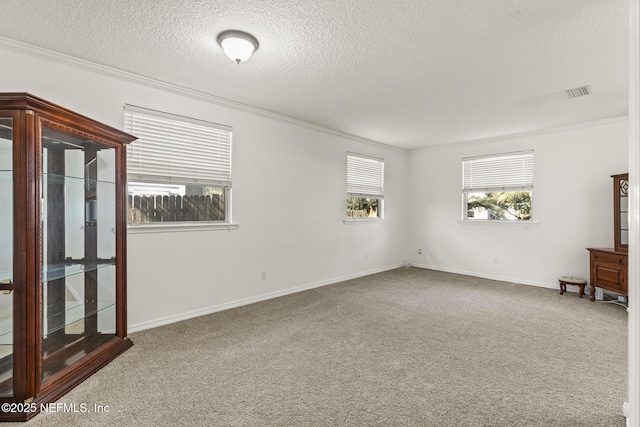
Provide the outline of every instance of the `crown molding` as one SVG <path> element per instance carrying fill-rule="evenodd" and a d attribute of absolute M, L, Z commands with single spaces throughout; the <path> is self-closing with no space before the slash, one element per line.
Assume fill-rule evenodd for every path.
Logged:
<path fill-rule="evenodd" d="M 587 127 L 604 125 L 628 120 L 628 115 L 623 116 L 618 116 L 590 121 L 539 129 L 522 132 L 518 133 L 506 134 L 494 137 L 472 140 L 440 144 L 410 150 L 410 153 L 416 153 L 467 146 L 484 144 L 489 143 L 522 138 L 552 133 L 568 131 Z"/>
<path fill-rule="evenodd" d="M 216 105 L 298 126 L 385 149 L 407 154 L 409 150 L 327 127 L 237 102 L 200 91 L 187 88 L 93 62 L 81 59 L 76 57 L 0 36 L 0 47 L 19 53 L 52 61 L 104 75 L 172 93 Z"/>

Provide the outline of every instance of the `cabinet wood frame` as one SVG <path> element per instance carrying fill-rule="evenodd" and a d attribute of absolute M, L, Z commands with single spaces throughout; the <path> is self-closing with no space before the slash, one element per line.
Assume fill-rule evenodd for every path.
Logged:
<path fill-rule="evenodd" d="M 55 401 L 133 345 L 127 335 L 126 286 L 126 145 L 136 138 L 119 130 L 27 93 L 0 93 L 0 116 L 13 119 L 13 283 L 1 285 L 0 290 L 13 292 L 13 397 L 0 397 L 0 403 L 34 404 L 35 411 L 0 412 L 0 421 L 24 421 L 36 415 L 41 405 Z M 42 348 L 42 322 L 43 302 L 41 278 L 42 250 L 41 206 L 42 152 L 42 126 L 88 139 L 115 150 L 115 285 L 115 333 L 106 337 L 104 343 L 50 377 L 42 380 L 43 365 Z"/>

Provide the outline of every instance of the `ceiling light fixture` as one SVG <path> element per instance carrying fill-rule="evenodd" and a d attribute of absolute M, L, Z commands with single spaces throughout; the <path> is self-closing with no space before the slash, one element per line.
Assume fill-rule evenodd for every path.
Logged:
<path fill-rule="evenodd" d="M 249 34 L 241 31 L 233 30 L 229 30 L 223 32 L 218 35 L 217 40 L 218 43 L 229 58 L 238 64 L 249 59 L 258 48 L 259 44 L 256 38 Z"/>

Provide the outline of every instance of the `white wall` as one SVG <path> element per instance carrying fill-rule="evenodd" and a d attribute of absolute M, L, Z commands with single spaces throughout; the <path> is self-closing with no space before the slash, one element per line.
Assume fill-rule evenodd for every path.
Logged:
<path fill-rule="evenodd" d="M 627 120 L 620 119 L 599 122 L 552 132 L 489 142 L 436 148 L 411 153 L 409 186 L 410 214 L 410 261 L 416 265 L 435 269 L 548 287 L 558 287 L 558 276 L 571 274 L 589 279 L 589 261 L 587 247 L 613 247 L 613 185 L 610 175 L 627 172 L 628 164 L 628 125 Z M 534 225 L 462 222 L 462 177 L 462 157 L 501 153 L 533 149 L 535 157 L 533 204 Z M 416 254 L 419 248 L 423 250 L 423 255 Z M 493 258 L 497 258 L 499 263 L 493 264 Z"/>
<path fill-rule="evenodd" d="M 548 287 L 557 287 L 557 278 L 568 273 L 588 278 L 588 247 L 609 247 L 613 246 L 612 187 L 610 175 L 627 171 L 627 120 L 614 120 L 552 132 L 481 143 L 440 147 L 407 153 L 275 119 L 228 106 L 168 86 L 146 83 L 141 79 L 105 74 L 103 69 L 77 60 L 75 65 L 45 51 L 28 52 L 19 47 L 0 45 L 3 67 L 0 71 L 0 92 L 26 91 L 121 129 L 123 125 L 123 105 L 127 103 L 229 125 L 234 129 L 233 166 L 233 220 L 241 226 L 236 230 L 128 234 L 129 330 L 138 330 L 229 307 L 399 266 L 405 259 L 419 266 Z M 527 149 L 535 150 L 534 225 L 461 223 L 461 158 Z M 347 150 L 386 159 L 385 221 L 344 225 Z M 267 280 L 259 278 L 262 270 L 267 271 Z"/>
<path fill-rule="evenodd" d="M 46 52 L 33 49 L 33 55 L 13 46 L 0 46 L 3 66 L 0 72 L 0 92 L 28 92 L 118 128 L 123 129 L 123 105 L 126 103 L 233 126 L 233 221 L 239 224 L 239 230 L 150 233 L 130 233 L 128 240 L 128 308 L 129 330 L 138 330 L 249 302 L 398 266 L 407 258 L 407 225 L 408 153 L 263 116 L 211 102 L 204 97 L 188 96 L 174 88 L 141 83 L 139 79 L 94 72 L 92 64 L 71 65 Z M 385 221 L 344 225 L 346 197 L 346 151 L 352 151 L 382 158 L 385 162 Z M 267 279 L 259 278 L 262 270 L 267 272 Z"/>

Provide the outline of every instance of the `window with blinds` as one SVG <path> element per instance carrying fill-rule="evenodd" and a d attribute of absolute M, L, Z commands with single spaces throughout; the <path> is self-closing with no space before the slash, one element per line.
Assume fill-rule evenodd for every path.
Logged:
<path fill-rule="evenodd" d="M 384 195 L 384 160 L 359 154 L 351 153 L 347 153 L 347 218 L 382 218 L 382 211 Z"/>
<path fill-rule="evenodd" d="M 487 156 L 464 158 L 462 162 L 463 168 L 463 186 L 462 190 L 464 201 L 466 219 L 501 220 L 532 220 L 531 206 L 534 178 L 534 154 L 532 150 Z"/>
<path fill-rule="evenodd" d="M 228 204 L 231 186 L 231 154 L 232 132 L 230 127 L 133 106 L 125 105 L 125 131 L 137 137 L 136 141 L 127 147 L 127 167 L 129 202 L 129 223 L 192 222 L 211 222 L 228 221 Z"/>

